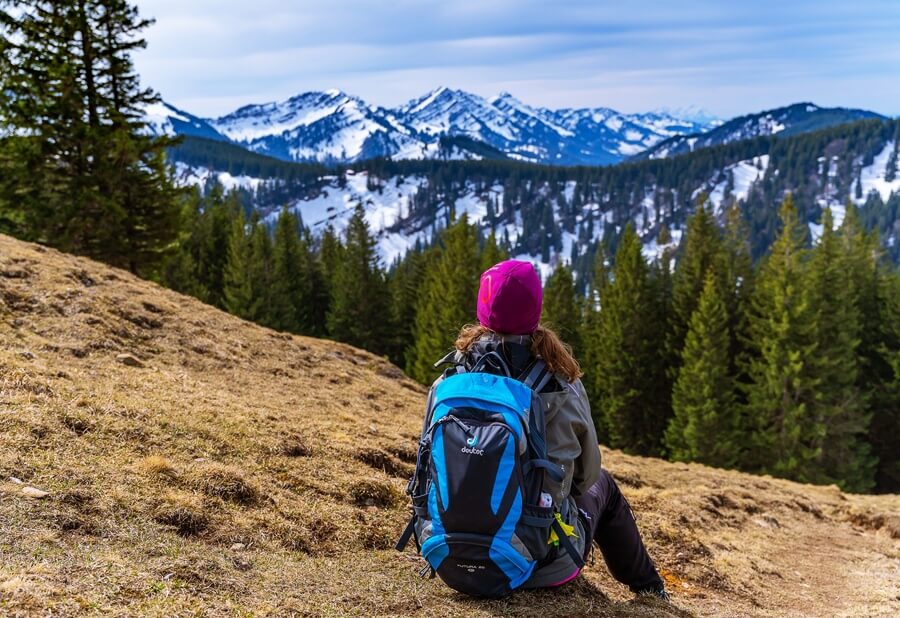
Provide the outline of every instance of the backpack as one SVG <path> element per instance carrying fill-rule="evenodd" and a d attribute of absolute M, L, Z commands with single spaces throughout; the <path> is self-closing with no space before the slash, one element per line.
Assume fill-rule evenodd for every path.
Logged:
<path fill-rule="evenodd" d="M 560 546 L 568 552 L 579 569 L 585 564 L 557 520 L 549 495 L 542 492 L 544 474 L 562 482 L 563 470 L 547 459 L 544 410 L 538 394 L 553 376 L 541 359 L 535 359 L 517 380 L 511 377 L 508 365 L 498 352 L 488 352 L 469 370 L 462 364 L 448 370 L 429 396 L 414 474 L 406 488 L 412 502 L 412 517 L 396 547 L 401 552 L 414 535 L 417 548 L 428 564 L 421 573 L 435 575 L 453 589 L 477 597 L 497 598 L 505 596 L 526 582 L 537 568 L 555 560 Z M 550 530 L 555 530 L 559 542 L 556 546 L 549 544 Z"/>

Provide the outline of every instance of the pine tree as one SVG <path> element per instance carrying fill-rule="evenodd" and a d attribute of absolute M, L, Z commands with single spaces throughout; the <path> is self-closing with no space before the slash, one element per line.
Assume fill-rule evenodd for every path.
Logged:
<path fill-rule="evenodd" d="M 335 278 L 335 274 L 340 264 L 343 260 L 343 247 L 338 237 L 335 233 L 334 229 L 329 223 L 323 232 L 319 242 L 319 256 L 320 266 L 327 289 L 330 298 L 332 291 L 333 282 Z"/>
<path fill-rule="evenodd" d="M 498 245 L 494 231 L 492 230 L 485 241 L 481 252 L 480 263 L 480 270 L 483 272 L 495 265 L 501 262 L 509 259 L 508 251 Z"/>
<path fill-rule="evenodd" d="M 605 289 L 609 281 L 606 250 L 600 242 L 595 253 L 592 274 L 584 306 L 584 316 L 580 338 L 583 348 L 581 363 L 584 374 L 582 380 L 591 403 L 598 440 L 602 443 L 608 443 L 608 430 L 602 415 L 600 402 L 603 395 L 599 381 L 599 367 L 602 350 L 600 334 L 600 308 L 605 295 Z"/>
<path fill-rule="evenodd" d="M 315 242 L 310 230 L 301 224 L 300 231 L 303 280 L 304 315 L 305 323 L 303 334 L 316 337 L 325 337 L 328 332 L 328 313 L 330 309 L 331 297 L 331 291 L 322 270 L 322 262 L 315 249 Z"/>
<path fill-rule="evenodd" d="M 224 286 L 224 276 L 228 255 L 229 238 L 232 231 L 232 222 L 241 208 L 234 194 L 226 196 L 222 185 L 214 184 L 207 196 L 202 196 L 196 190 L 183 201 L 181 222 L 183 230 L 176 250 L 163 265 L 162 281 L 177 291 L 194 296 L 207 303 L 225 309 Z"/>
<path fill-rule="evenodd" d="M 104 129 L 97 133 L 99 155 L 103 157 L 97 173 L 101 175 L 101 186 L 113 196 L 124 212 L 122 247 L 118 255 L 110 255 L 107 261 L 125 266 L 131 271 L 145 276 L 153 274 L 173 243 L 178 232 L 177 190 L 166 162 L 166 149 L 178 142 L 167 137 L 152 136 L 146 131 L 145 108 L 162 100 L 152 90 L 141 88 L 138 74 L 134 70 L 131 53 L 146 47 L 146 42 L 138 35 L 154 22 L 139 16 L 137 8 L 125 0 L 80 0 L 84 16 L 81 36 L 95 41 L 96 51 L 91 54 L 83 41 L 86 76 L 95 73 L 98 96 L 98 121 Z M 97 66 L 87 71 L 88 59 Z M 103 122 L 103 112 L 108 116 L 108 122 Z M 93 13 L 93 21 L 87 19 Z"/>
<path fill-rule="evenodd" d="M 811 301 L 816 348 L 814 372 L 819 383 L 813 412 L 823 421 L 825 432 L 821 444 L 819 479 L 812 479 L 821 482 L 837 482 L 844 490 L 863 491 L 870 490 L 873 484 L 874 461 L 866 437 L 870 421 L 866 399 L 858 386 L 859 359 L 857 353 L 860 341 L 860 317 L 850 269 L 852 258 L 842 252 L 841 242 L 834 230 L 831 209 L 825 208 L 822 220 L 822 235 L 812 253 L 809 272 Z"/>
<path fill-rule="evenodd" d="M 874 368 L 877 372 L 877 389 L 873 391 L 871 400 L 873 415 L 869 436 L 878 460 L 876 475 L 876 491 L 896 493 L 900 490 L 900 425 L 897 420 L 900 416 L 900 273 L 895 271 L 880 277 L 879 284 L 880 312 L 883 319 L 878 329 L 880 342 L 878 348 L 878 363 Z"/>
<path fill-rule="evenodd" d="M 724 273 L 724 294 L 723 300 L 729 320 L 729 364 L 731 373 L 737 381 L 747 383 L 747 377 L 740 371 L 747 363 L 741 360 L 747 355 L 748 312 L 754 284 L 755 275 L 750 249 L 749 234 L 739 206 L 732 206 L 727 212 L 724 239 L 725 258 L 723 267 Z"/>
<path fill-rule="evenodd" d="M 202 211 L 198 220 L 199 224 L 195 234 L 196 249 L 197 253 L 194 262 L 196 266 L 196 276 L 201 292 L 200 299 L 219 308 L 225 308 L 224 285 L 224 271 L 228 256 L 228 243 L 232 228 L 232 222 L 241 208 L 236 195 L 232 193 L 226 195 L 223 187 L 217 183 L 201 204 Z"/>
<path fill-rule="evenodd" d="M 1 0 L 0 5 L 0 30 L 4 36 L 0 52 L 0 102 L 1 134 L 7 134 L 0 163 L 0 203 L 17 205 L 20 215 L 13 217 L 24 236 L 73 252 L 82 253 L 146 276 L 153 275 L 178 234 L 179 213 L 177 195 L 164 161 L 165 149 L 173 143 L 167 138 L 152 138 L 144 132 L 143 108 L 159 99 L 150 91 L 141 89 L 130 59 L 131 52 L 145 46 L 138 34 L 152 22 L 140 19 L 135 9 L 122 0 L 70 0 L 62 3 L 43 0 Z"/>
<path fill-rule="evenodd" d="M 177 243 L 177 249 L 167 257 L 163 265 L 161 276 L 162 283 L 168 287 L 178 292 L 200 298 L 202 294 L 197 277 L 197 267 L 196 260 L 198 252 L 195 234 L 199 226 L 199 222 L 202 215 L 202 198 L 199 189 L 195 189 L 185 194 L 181 201 L 181 209 L 179 227 L 181 231 Z"/>
<path fill-rule="evenodd" d="M 294 333 L 306 334 L 311 330 L 308 318 L 308 307 L 309 299 L 305 292 L 309 288 L 308 273 L 304 272 L 304 253 L 307 249 L 301 241 L 299 220 L 286 206 L 280 214 L 275 227 L 273 249 L 273 273 L 270 316 L 270 323 L 273 328 Z"/>
<path fill-rule="evenodd" d="M 464 214 L 459 220 L 445 230 L 441 240 L 442 248 L 440 255 L 428 269 L 418 295 L 412 345 L 407 354 L 407 372 L 421 383 L 429 383 L 439 373 L 431 366 L 451 349 L 456 335 L 461 326 L 474 321 L 476 313 L 476 300 L 480 274 L 477 235 L 477 231 Z"/>
<path fill-rule="evenodd" d="M 247 225 L 243 210 L 239 209 L 232 222 L 232 227 L 228 242 L 227 259 L 223 275 L 223 285 L 224 307 L 232 314 L 245 319 L 250 319 L 253 312 L 253 296 L 251 264 L 252 257 L 250 239 L 246 229 Z"/>
<path fill-rule="evenodd" d="M 749 333 L 753 348 L 748 371 L 752 383 L 747 388 L 748 413 L 750 426 L 750 448 L 744 459 L 744 467 L 800 481 L 811 481 L 819 477 L 820 446 L 825 433 L 823 420 L 815 416 L 815 395 L 819 385 L 812 359 L 817 355 L 812 310 L 805 285 L 806 231 L 799 221 L 791 198 L 788 194 L 779 210 L 783 228 L 773 246 L 771 254 L 762 267 L 754 291 L 749 319 Z"/>
<path fill-rule="evenodd" d="M 652 408 L 655 418 L 659 419 L 661 427 L 665 428 L 673 417 L 672 400 L 672 389 L 677 372 L 673 369 L 680 365 L 681 355 L 663 343 L 672 339 L 671 330 L 673 319 L 673 277 L 672 268 L 675 250 L 668 246 L 654 261 L 650 268 L 648 279 L 652 301 L 646 310 L 651 323 L 655 328 L 654 339 L 664 344 L 655 346 L 655 353 L 652 359 L 652 372 L 659 377 L 653 382 L 652 401 Z M 660 233 L 664 241 L 667 234 L 667 230 L 664 226 Z"/>
<path fill-rule="evenodd" d="M 562 340 L 569 344 L 577 358 L 581 353 L 581 313 L 576 294 L 574 282 L 571 271 L 560 261 L 544 285 L 543 306 L 543 315 L 542 320 L 559 334 Z"/>
<path fill-rule="evenodd" d="M 875 490 L 881 492 L 900 492 L 900 438 L 897 420 L 900 407 L 900 390 L 896 382 L 895 368 L 892 362 L 900 349 L 900 289 L 895 284 L 897 280 L 896 271 L 890 273 L 882 260 L 883 252 L 876 233 L 865 233 L 857 208 L 848 202 L 840 232 L 840 251 L 843 267 L 849 273 L 848 282 L 859 318 L 859 331 L 857 386 L 861 394 L 868 401 L 867 409 L 871 416 L 868 439 L 877 462 L 875 473 Z"/>
<path fill-rule="evenodd" d="M 656 346 L 660 344 L 659 325 L 655 323 L 657 309 L 649 280 L 649 269 L 643 257 L 640 240 L 630 225 L 626 229 L 618 246 L 611 281 L 604 286 L 599 317 L 596 359 L 597 387 L 602 394 L 599 409 L 602 419 L 600 423 L 608 432 L 610 446 L 643 455 L 655 455 L 660 453 L 662 437 L 667 419 L 664 410 L 659 410 L 655 388 L 661 377 Z"/>
<path fill-rule="evenodd" d="M 254 216 L 251 225 L 248 242 L 249 243 L 248 276 L 250 283 L 250 292 L 251 303 L 247 318 L 264 326 L 270 326 L 274 323 L 271 310 L 273 305 L 272 301 L 274 269 L 273 248 L 272 241 L 268 228 Z"/>
<path fill-rule="evenodd" d="M 421 287 L 427 272 L 437 259 L 439 251 L 435 248 L 424 249 L 417 247 L 406 255 L 394 268 L 389 278 L 389 286 L 391 301 L 391 316 L 394 327 L 394 334 L 391 344 L 390 356 L 393 362 L 401 367 L 407 366 L 407 353 L 412 346 L 417 300 L 421 292 Z"/>
<path fill-rule="evenodd" d="M 388 289 L 385 275 L 381 267 L 374 240 L 371 236 L 362 206 L 358 205 L 347 227 L 342 259 L 335 271 L 331 306 L 327 320 L 330 335 L 336 339 L 382 355 L 388 351 L 392 329 L 390 318 Z"/>
<path fill-rule="evenodd" d="M 674 415 L 666 430 L 665 441 L 670 457 L 679 461 L 695 461 L 719 467 L 730 467 L 736 462 L 734 385 L 730 374 L 728 347 L 729 342 L 728 317 L 725 305 L 720 296 L 715 274 L 708 272 L 699 305 L 691 318 L 681 358 L 681 366 L 672 392 Z"/>
<path fill-rule="evenodd" d="M 672 307 L 667 344 L 669 352 L 675 363 L 672 367 L 672 376 L 676 374 L 685 338 L 691 318 L 698 305 L 707 274 L 714 269 L 717 273 L 717 281 L 720 285 L 720 298 L 726 287 L 722 279 L 723 271 L 721 267 L 724 251 L 721 234 L 710 211 L 704 202 L 706 197 L 697 207 L 695 212 L 688 221 L 683 254 L 677 265 L 672 284 Z"/>

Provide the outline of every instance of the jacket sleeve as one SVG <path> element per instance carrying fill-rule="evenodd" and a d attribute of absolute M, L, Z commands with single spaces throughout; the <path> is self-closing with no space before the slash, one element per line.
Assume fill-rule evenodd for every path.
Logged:
<path fill-rule="evenodd" d="M 600 454 L 590 409 L 584 389 L 580 381 L 569 383 L 561 379 L 564 390 L 541 395 L 547 406 L 547 437 L 548 455 L 551 461 L 562 467 L 564 472 L 564 479 L 562 483 L 557 483 L 545 476 L 545 486 L 553 496 L 555 503 L 560 504 L 570 495 L 579 495 L 585 493 L 590 486 L 598 480 L 600 472 Z"/>
<path fill-rule="evenodd" d="M 601 464 L 601 457 L 595 428 L 587 396 L 581 380 L 567 385 L 570 391 L 567 403 L 572 409 L 572 427 L 577 437 L 581 452 L 574 462 L 572 485 L 572 495 L 583 495 L 599 479 Z"/>

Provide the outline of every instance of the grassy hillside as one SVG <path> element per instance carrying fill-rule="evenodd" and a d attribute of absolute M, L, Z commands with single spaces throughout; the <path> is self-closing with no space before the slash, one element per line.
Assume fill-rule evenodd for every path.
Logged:
<path fill-rule="evenodd" d="M 0 615 L 386 616 L 391 615 L 478 616 L 614 615 L 637 616 L 722 615 L 898 615 L 900 611 L 900 496 L 848 496 L 832 487 L 815 487 L 689 465 L 677 465 L 604 450 L 604 464 L 618 477 L 637 514 L 651 551 L 674 592 L 675 607 L 633 599 L 607 575 L 598 553 L 582 579 L 559 590 L 518 593 L 505 601 L 481 602 L 458 595 L 435 580 L 419 579 L 420 558 L 389 549 L 406 521 L 405 480 L 412 467 L 425 391 L 386 361 L 348 346 L 271 332 L 106 266 L 0 236 Z"/>

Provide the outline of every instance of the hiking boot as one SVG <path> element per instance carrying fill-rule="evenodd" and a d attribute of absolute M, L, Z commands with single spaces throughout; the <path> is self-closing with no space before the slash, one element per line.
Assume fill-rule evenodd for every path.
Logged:
<path fill-rule="evenodd" d="M 639 597 L 654 597 L 667 603 L 671 603 L 671 598 L 663 585 L 659 585 L 639 590 L 634 594 Z"/>

